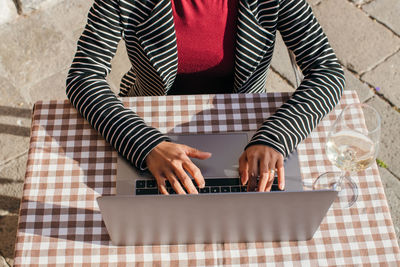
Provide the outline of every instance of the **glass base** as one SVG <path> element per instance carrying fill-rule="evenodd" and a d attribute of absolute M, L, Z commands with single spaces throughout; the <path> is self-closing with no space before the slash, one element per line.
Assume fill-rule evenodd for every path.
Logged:
<path fill-rule="evenodd" d="M 338 191 L 338 198 L 335 200 L 334 205 L 341 208 L 348 208 L 352 206 L 356 201 L 358 197 L 358 188 L 355 182 L 348 176 L 346 176 L 339 172 L 328 172 L 321 175 L 314 181 L 312 185 L 312 189 L 315 190 L 332 189 Z"/>

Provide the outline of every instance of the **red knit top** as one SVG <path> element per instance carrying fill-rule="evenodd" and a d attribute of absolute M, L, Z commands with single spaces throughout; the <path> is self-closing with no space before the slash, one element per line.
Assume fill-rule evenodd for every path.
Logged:
<path fill-rule="evenodd" d="M 178 57 L 178 73 L 174 83 L 168 94 L 194 94 L 217 93 L 230 93 L 233 91 L 234 55 L 237 13 L 238 7 L 238 0 L 171 0 L 177 41 Z"/>

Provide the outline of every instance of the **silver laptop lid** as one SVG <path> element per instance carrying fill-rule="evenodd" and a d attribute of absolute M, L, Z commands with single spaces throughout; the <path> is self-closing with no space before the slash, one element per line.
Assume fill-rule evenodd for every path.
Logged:
<path fill-rule="evenodd" d="M 233 193 L 189 195 L 174 195 L 166 196 L 162 195 L 144 196 L 105 196 L 97 199 L 105 224 L 112 241 L 116 245 L 178 244 L 199 243 L 243 242 L 268 241 L 307 240 L 311 238 L 337 195 L 337 191 L 305 191 L 301 192 L 256 192 L 232 194 Z"/>

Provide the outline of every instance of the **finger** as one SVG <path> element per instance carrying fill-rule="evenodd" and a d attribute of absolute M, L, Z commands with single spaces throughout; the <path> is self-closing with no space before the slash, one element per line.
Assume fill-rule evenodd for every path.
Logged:
<path fill-rule="evenodd" d="M 267 184 L 269 180 L 269 172 L 268 165 L 266 157 L 264 160 L 260 161 L 260 176 L 258 186 L 258 191 L 261 192 L 265 191 Z"/>
<path fill-rule="evenodd" d="M 248 163 L 246 157 L 246 152 L 243 152 L 243 153 L 239 159 L 239 174 L 241 181 L 242 185 L 245 185 L 248 181 Z"/>
<path fill-rule="evenodd" d="M 271 191 L 272 185 L 274 184 L 275 176 L 276 163 L 277 159 L 275 158 L 271 158 L 271 159 L 268 166 L 269 166 L 269 174 L 267 187 L 265 189 L 267 192 Z"/>
<path fill-rule="evenodd" d="M 276 160 L 272 159 L 271 160 L 269 163 L 269 168 L 268 181 L 267 185 L 265 189 L 265 191 L 269 192 L 271 190 L 275 176 Z"/>
<path fill-rule="evenodd" d="M 249 180 L 247 190 L 250 191 L 254 191 L 256 187 L 257 183 L 258 169 L 258 158 L 251 156 L 252 157 L 248 157 L 248 162 L 249 168 L 247 174 L 248 172 Z"/>
<path fill-rule="evenodd" d="M 205 181 L 203 176 L 200 170 L 193 162 L 189 160 L 189 161 L 183 163 L 183 165 L 182 165 L 185 170 L 189 172 L 189 174 L 193 177 L 197 184 L 199 188 L 204 188 L 205 184 Z"/>
<path fill-rule="evenodd" d="M 161 194 L 168 195 L 169 195 L 169 194 L 166 188 L 166 182 L 165 184 L 166 178 L 162 177 L 164 176 L 159 175 L 155 177 L 158 185 L 158 188 Z"/>
<path fill-rule="evenodd" d="M 188 146 L 184 145 L 183 147 L 185 152 L 187 156 L 194 158 L 203 159 L 203 160 L 208 158 L 211 157 L 212 154 L 209 152 L 207 152 L 201 151 L 195 148 Z"/>
<path fill-rule="evenodd" d="M 274 181 L 275 171 L 271 169 L 270 168 L 268 175 L 268 182 L 264 190 L 265 192 L 269 192 L 271 189 Z"/>
<path fill-rule="evenodd" d="M 277 167 L 278 185 L 278 186 L 280 190 L 284 190 L 285 188 L 285 179 L 284 166 L 284 162 L 283 158 L 279 158 L 281 159 L 278 159 L 276 167 Z"/>
<path fill-rule="evenodd" d="M 198 192 L 189 176 L 186 173 L 182 168 L 178 168 L 174 170 L 174 171 L 176 175 L 179 179 L 181 183 L 190 195 L 191 194 L 198 194 Z"/>
<path fill-rule="evenodd" d="M 179 181 L 175 176 L 173 173 L 168 173 L 166 176 L 171 185 L 171 186 L 177 194 L 186 194 L 185 190 L 182 187 Z"/>

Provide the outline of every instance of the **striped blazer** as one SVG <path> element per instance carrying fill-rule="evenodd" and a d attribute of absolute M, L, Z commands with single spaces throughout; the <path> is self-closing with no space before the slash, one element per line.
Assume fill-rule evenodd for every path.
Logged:
<path fill-rule="evenodd" d="M 149 126 L 133 111 L 124 107 L 121 102 L 110 89 L 105 77 L 111 72 L 111 60 L 116 52 L 118 42 L 123 38 L 126 44 L 127 53 L 132 64 L 130 70 L 123 76 L 120 86 L 120 96 L 154 96 L 167 95 L 177 73 L 177 48 L 171 4 L 170 0 L 95 0 L 89 12 L 86 26 L 78 42 L 77 51 L 69 71 L 66 83 L 66 93 L 71 102 L 93 127 L 126 158 L 141 170 L 146 169 L 145 158 L 154 147 L 168 138 L 156 129 Z M 260 127 L 248 145 L 261 144 L 268 145 L 286 156 L 307 136 L 325 115 L 331 111 L 340 99 L 345 84 L 343 71 L 319 24 L 305 0 L 239 0 L 236 43 L 233 93 L 253 93 L 264 92 L 267 73 L 274 48 L 276 32 L 280 32 L 287 47 L 294 52 L 296 60 L 304 75 L 303 81 L 288 101 L 281 106 L 274 115 L 267 119 Z"/>

